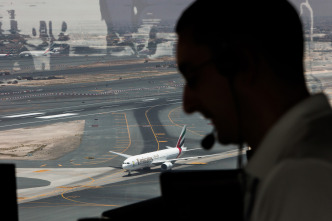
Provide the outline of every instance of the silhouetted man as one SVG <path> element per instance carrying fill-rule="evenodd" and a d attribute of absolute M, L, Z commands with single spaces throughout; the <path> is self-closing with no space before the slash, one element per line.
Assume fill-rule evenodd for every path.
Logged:
<path fill-rule="evenodd" d="M 182 15 L 177 24 L 176 31 L 179 36 L 177 50 L 177 61 L 179 69 L 186 81 L 183 98 L 184 110 L 188 113 L 199 112 L 212 121 L 217 133 L 217 138 L 221 144 L 238 143 L 246 143 L 252 148 L 253 154 L 245 168 L 247 176 L 245 200 L 245 219 L 255 221 L 282 220 L 332 220 L 332 112 L 325 94 L 310 95 L 306 87 L 303 66 L 303 36 L 301 22 L 294 8 L 286 0 L 274 1 L 248 1 L 242 0 L 225 2 L 204 0 L 197 0 Z"/>

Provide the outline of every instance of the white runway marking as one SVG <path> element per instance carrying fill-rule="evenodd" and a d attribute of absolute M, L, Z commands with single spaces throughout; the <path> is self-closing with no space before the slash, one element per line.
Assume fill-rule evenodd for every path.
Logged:
<path fill-rule="evenodd" d="M 51 115 L 47 116 L 37 117 L 36 118 L 42 119 L 46 119 L 57 118 L 69 116 L 78 115 L 77 113 L 67 113 L 65 114 Z"/>
<path fill-rule="evenodd" d="M 131 108 L 124 109 L 118 110 L 108 111 L 97 113 L 85 114 L 83 114 L 79 115 L 81 117 L 95 116 L 97 114 L 97 115 L 101 115 L 115 113 L 119 112 L 135 110 L 140 109 L 152 107 L 159 106 L 170 105 L 182 103 L 182 101 L 180 102 L 175 102 L 158 105 L 148 105 L 143 107 Z M 53 121 L 55 119 L 49 118 L 49 116 L 44 116 L 48 118 L 44 119 L 46 118 L 36 117 L 45 120 L 38 121 L 34 121 L 21 123 L 4 125 L 0 125 L 0 128 L 2 128 L 16 126 L 28 125 L 29 124 L 45 122 L 49 121 Z M 73 118 L 78 117 L 78 116 L 72 116 Z M 78 115 L 79 114 L 72 114 L 74 115 Z M 55 116 L 54 114 L 53 116 Z"/>
<path fill-rule="evenodd" d="M 42 115 L 46 113 L 37 112 L 39 113 L 31 113 L 23 114 L 13 115 L 7 116 L 3 116 L 3 118 L 14 118 L 25 117 L 29 116 Z"/>
<path fill-rule="evenodd" d="M 148 102 L 158 100 L 158 98 L 149 98 L 147 99 L 143 99 L 142 101 L 144 102 Z"/>
<path fill-rule="evenodd" d="M 176 101 L 180 101 L 181 100 L 182 102 L 182 98 L 178 99 L 167 99 L 168 102 Z"/>

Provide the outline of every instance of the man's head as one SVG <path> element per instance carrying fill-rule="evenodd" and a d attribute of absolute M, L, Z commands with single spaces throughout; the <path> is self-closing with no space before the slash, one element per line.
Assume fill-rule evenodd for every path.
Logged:
<path fill-rule="evenodd" d="M 177 60 L 179 68 L 187 83 L 184 92 L 184 108 L 186 112 L 191 113 L 197 111 L 211 119 L 217 130 L 219 141 L 223 143 L 236 143 L 240 142 L 243 130 L 248 130 L 249 124 L 243 125 L 250 116 L 245 112 L 244 107 L 250 113 L 259 112 L 259 106 L 253 102 L 264 99 L 259 94 L 266 83 L 269 87 L 270 93 L 284 93 L 279 91 L 280 86 L 286 88 L 302 88 L 305 84 L 303 73 L 303 36 L 301 23 L 296 12 L 290 4 L 283 0 L 274 2 L 258 0 L 254 1 L 239 0 L 235 1 L 228 1 L 222 4 L 218 1 L 208 0 L 197 0 L 187 9 L 183 13 L 178 22 L 176 29 L 179 39 L 177 50 Z"/>

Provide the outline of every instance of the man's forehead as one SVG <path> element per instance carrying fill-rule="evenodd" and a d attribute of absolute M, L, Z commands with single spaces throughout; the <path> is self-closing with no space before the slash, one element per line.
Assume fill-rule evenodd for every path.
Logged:
<path fill-rule="evenodd" d="M 207 46 L 195 43 L 191 33 L 189 32 L 184 32 L 179 35 L 177 47 L 177 61 L 179 65 L 184 64 L 190 64 L 194 65 L 210 58 L 211 54 Z"/>

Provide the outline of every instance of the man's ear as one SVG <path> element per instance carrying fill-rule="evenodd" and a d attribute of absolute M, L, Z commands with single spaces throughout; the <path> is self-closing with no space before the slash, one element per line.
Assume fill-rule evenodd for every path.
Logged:
<path fill-rule="evenodd" d="M 239 74 L 239 75 L 243 75 L 242 78 L 244 80 L 251 85 L 253 85 L 257 83 L 260 79 L 265 77 L 262 75 L 264 71 L 262 71 L 262 66 L 265 60 L 259 54 L 254 52 L 247 49 L 243 49 L 241 54 L 239 54 L 240 58 L 239 60 L 243 63 L 242 69 L 240 69 Z"/>
<path fill-rule="evenodd" d="M 249 83 L 253 83 L 257 80 L 259 72 L 261 59 L 255 49 L 249 48 L 245 45 L 240 43 L 237 44 L 233 42 L 233 44 L 225 49 L 224 52 L 216 52 L 212 53 L 217 55 L 214 62 L 220 74 L 230 80 L 238 75 L 245 75 L 245 80 L 249 82 Z"/>

